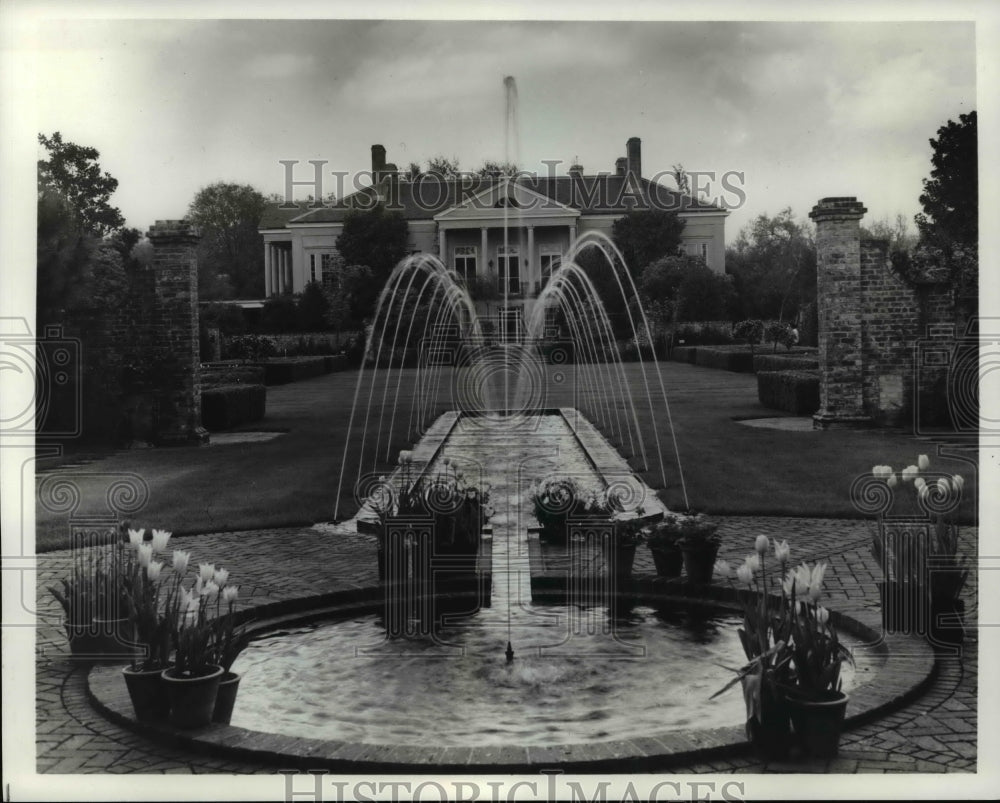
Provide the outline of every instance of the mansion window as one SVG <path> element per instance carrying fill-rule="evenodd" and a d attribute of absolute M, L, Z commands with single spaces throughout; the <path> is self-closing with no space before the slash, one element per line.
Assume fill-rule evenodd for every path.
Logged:
<path fill-rule="evenodd" d="M 551 277 L 558 269 L 561 263 L 561 254 L 556 247 L 542 245 L 539 257 L 541 276 L 541 286 L 543 287 L 547 284 Z"/>
<path fill-rule="evenodd" d="M 478 249 L 474 246 L 457 246 L 454 250 L 454 268 L 460 277 L 466 280 L 473 278 L 477 275 L 477 265 Z"/>
<path fill-rule="evenodd" d="M 331 286 L 335 279 L 335 268 L 337 255 L 333 253 L 325 253 L 321 255 L 321 268 L 320 279 L 322 284 L 326 286 Z"/>
<path fill-rule="evenodd" d="M 498 246 L 497 254 L 498 274 L 498 289 L 500 293 L 521 294 L 519 252 L 518 246 Z"/>

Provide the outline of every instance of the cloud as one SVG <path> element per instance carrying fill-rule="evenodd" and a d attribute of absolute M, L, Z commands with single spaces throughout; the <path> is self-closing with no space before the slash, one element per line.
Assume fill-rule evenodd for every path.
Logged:
<path fill-rule="evenodd" d="M 298 77 L 316 70 L 316 59 L 312 54 L 292 53 L 277 53 L 272 54 L 253 56 L 247 63 L 244 69 L 249 77 L 278 80 Z"/>

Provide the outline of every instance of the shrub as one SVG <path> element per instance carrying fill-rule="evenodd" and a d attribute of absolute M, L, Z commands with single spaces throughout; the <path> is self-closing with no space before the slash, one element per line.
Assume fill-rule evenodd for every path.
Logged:
<path fill-rule="evenodd" d="M 783 345 L 789 350 L 797 342 L 792 333 L 792 328 L 789 324 L 778 321 L 773 321 L 768 324 L 766 328 L 766 338 L 774 344 L 774 349 L 776 352 L 778 344 Z"/>
<path fill-rule="evenodd" d="M 695 357 L 694 364 L 704 367 L 726 370 L 734 372 L 752 373 L 754 369 L 752 352 L 706 347 L 697 347 Z"/>
<path fill-rule="evenodd" d="M 752 347 L 761 342 L 764 332 L 764 325 L 762 321 L 755 319 L 748 319 L 740 322 L 736 324 L 733 330 L 733 335 L 735 339 L 744 341 Z"/>
<path fill-rule="evenodd" d="M 812 371 L 790 370 L 786 371 L 765 371 L 757 373 L 759 401 L 765 406 L 799 415 L 813 415 L 819 408 L 819 373 Z"/>
<path fill-rule="evenodd" d="M 233 338 L 229 343 L 227 351 L 230 357 L 236 359 L 243 359 L 253 362 L 261 361 L 275 354 L 276 350 L 274 342 L 271 338 L 263 335 L 250 334 Z"/>
<path fill-rule="evenodd" d="M 202 423 L 205 428 L 212 431 L 223 430 L 247 423 L 258 421 L 264 417 L 266 409 L 266 388 L 260 384 L 244 385 L 228 385 L 202 390 Z"/>
<path fill-rule="evenodd" d="M 263 363 L 265 382 L 268 386 L 284 384 L 316 377 L 326 373 L 324 357 L 298 357 L 296 358 L 276 358 Z"/>
<path fill-rule="evenodd" d="M 753 362 L 754 370 L 758 372 L 765 371 L 808 370 L 818 370 L 818 359 L 814 356 L 796 356 L 777 354 L 760 354 L 755 356 Z"/>

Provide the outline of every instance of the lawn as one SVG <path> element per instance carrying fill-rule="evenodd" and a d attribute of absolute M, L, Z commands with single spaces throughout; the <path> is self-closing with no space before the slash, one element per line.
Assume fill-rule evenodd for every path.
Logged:
<path fill-rule="evenodd" d="M 70 473 L 82 492 L 77 516 L 104 514 L 105 488 L 114 474 L 137 474 L 149 487 L 148 503 L 132 519 L 137 526 L 162 527 L 184 534 L 312 524 L 333 519 L 357 373 L 346 371 L 268 390 L 267 419 L 245 430 L 282 432 L 274 440 L 219 446 L 140 450 L 116 453 Z M 796 432 L 746 427 L 735 419 L 781 415 L 758 404 L 755 377 L 665 361 L 659 365 L 668 395 L 688 497 L 694 508 L 717 514 L 859 517 L 850 497 L 851 482 L 877 464 L 889 464 L 897 471 L 916 461 L 918 453 L 929 453 L 934 469 L 963 474 L 967 480 L 963 519 L 972 522 L 976 508 L 975 452 L 938 455 L 938 445 L 895 430 L 819 431 Z M 413 371 L 403 371 L 393 442 L 385 442 L 396 386 L 394 377 L 382 404 L 383 382 L 376 387 L 366 437 L 364 469 L 377 474 L 391 468 L 396 453 L 414 439 L 405 432 L 414 407 Z M 653 407 L 667 475 L 663 485 L 653 447 L 653 425 L 638 364 L 627 364 L 625 382 L 632 390 L 652 469 L 642 475 L 671 508 L 683 508 L 680 478 L 662 398 Z M 616 383 L 595 380 L 570 366 L 543 372 L 539 397 L 546 406 L 578 405 L 587 412 L 595 399 L 604 400 Z M 40 552 L 68 546 L 67 513 L 53 513 L 37 506 L 36 550 Z M 352 484 L 359 470 L 362 422 L 359 416 L 352 428 L 339 519 L 356 510 Z M 452 373 L 444 372 L 433 410 L 453 408 Z M 647 375 L 658 399 L 658 382 L 647 365 Z M 378 462 L 372 455 L 382 420 Z M 603 427 L 614 442 L 615 426 Z M 595 412 L 589 416 L 600 427 L 602 417 Z"/>

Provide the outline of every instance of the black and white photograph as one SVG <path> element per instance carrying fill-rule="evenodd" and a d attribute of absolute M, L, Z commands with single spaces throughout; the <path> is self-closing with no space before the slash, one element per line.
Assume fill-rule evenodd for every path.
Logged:
<path fill-rule="evenodd" d="M 157 3 L 7 2 L 0 10 L 0 462 L 3 546 L 3 800 L 524 800 L 991 799 L 997 786 L 996 598 L 988 592 L 995 556 L 1000 338 L 996 219 L 1000 13 L 988 3 L 507 4 Z"/>

